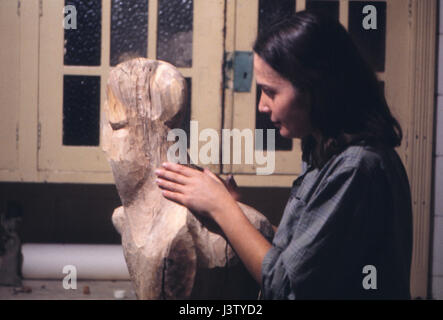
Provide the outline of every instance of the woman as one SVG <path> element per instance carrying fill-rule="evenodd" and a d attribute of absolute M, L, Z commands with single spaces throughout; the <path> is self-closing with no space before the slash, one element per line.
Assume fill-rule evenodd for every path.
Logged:
<path fill-rule="evenodd" d="M 291 194 L 272 243 L 263 238 L 248 221 L 224 185 L 208 169 L 202 172 L 177 164 L 167 163 L 157 170 L 158 184 L 166 198 L 179 203 L 198 213 L 212 218 L 221 228 L 251 274 L 260 283 L 264 299 L 305 299 L 330 298 L 361 299 L 374 298 L 410 299 L 409 280 L 412 245 L 412 217 L 409 184 L 405 170 L 394 148 L 400 145 L 402 137 L 401 128 L 390 112 L 374 73 L 364 61 L 344 28 L 336 21 L 307 12 L 301 12 L 278 23 L 258 37 L 254 45 L 254 73 L 262 92 L 259 104 L 259 111 L 267 114 L 284 138 L 302 138 L 303 159 L 308 167 L 293 183 Z"/>

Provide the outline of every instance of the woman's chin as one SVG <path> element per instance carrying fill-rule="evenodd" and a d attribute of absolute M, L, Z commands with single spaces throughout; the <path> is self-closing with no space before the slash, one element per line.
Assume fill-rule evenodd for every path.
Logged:
<path fill-rule="evenodd" d="M 290 132 L 283 127 L 281 127 L 278 129 L 280 136 L 282 136 L 284 138 L 289 138 L 290 140 L 291 136 Z"/>

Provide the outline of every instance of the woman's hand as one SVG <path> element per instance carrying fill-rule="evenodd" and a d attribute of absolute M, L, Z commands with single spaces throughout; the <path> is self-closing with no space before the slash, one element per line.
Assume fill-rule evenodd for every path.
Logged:
<path fill-rule="evenodd" d="M 223 182 L 215 175 L 206 169 L 201 171 L 177 164 L 171 163 L 164 163 L 161 168 L 154 171 L 158 177 L 156 181 L 162 191 L 164 197 L 185 206 L 192 211 L 211 218 L 217 223 L 247 268 L 259 284 L 261 281 L 261 266 L 265 255 L 271 245 L 255 228 L 246 217 L 228 190 L 229 186 L 233 187 L 232 182 Z"/>
<path fill-rule="evenodd" d="M 204 216 L 208 216 L 214 219 L 216 214 L 222 212 L 227 205 L 235 201 L 227 189 L 224 183 L 215 175 L 207 169 L 201 171 L 178 164 L 168 162 L 162 164 L 162 168 L 157 169 L 155 172 L 158 177 L 155 181 L 161 189 L 164 197 L 170 200 L 180 204 L 197 213 Z"/>

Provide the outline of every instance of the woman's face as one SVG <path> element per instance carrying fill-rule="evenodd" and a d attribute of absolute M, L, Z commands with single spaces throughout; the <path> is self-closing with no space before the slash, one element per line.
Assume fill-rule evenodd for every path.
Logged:
<path fill-rule="evenodd" d="M 312 132 L 309 115 L 309 104 L 306 95 L 295 89 L 291 82 L 281 76 L 259 56 L 254 53 L 254 70 L 257 84 L 260 86 L 262 90 L 258 108 L 260 112 L 268 114 L 274 126 L 279 129 L 281 136 L 288 138 L 301 138 Z"/>

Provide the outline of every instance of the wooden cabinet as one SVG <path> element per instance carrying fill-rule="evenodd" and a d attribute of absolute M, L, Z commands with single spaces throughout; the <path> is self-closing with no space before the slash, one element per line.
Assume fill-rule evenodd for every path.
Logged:
<path fill-rule="evenodd" d="M 193 161 L 221 174 L 235 173 L 240 186 L 290 186 L 302 169 L 300 142 L 297 138 L 291 141 L 277 137 L 274 172 L 271 176 L 257 175 L 257 162 L 245 163 L 246 153 L 254 153 L 256 146 L 241 145 L 241 164 L 233 164 L 232 141 L 222 140 L 222 129 L 255 130 L 272 128 L 256 111 L 258 95 L 253 74 L 249 90 L 240 92 L 234 89 L 234 69 L 226 67 L 237 52 L 251 53 L 253 42 L 258 32 L 272 16 L 288 10 L 299 11 L 306 8 L 320 10 L 336 17 L 363 46 L 362 50 L 378 65 L 378 77 L 383 84 L 389 104 L 404 128 L 405 140 L 399 151 L 405 162 L 407 157 L 410 129 L 409 89 L 411 76 L 410 59 L 411 18 L 410 2 L 398 0 L 372 2 L 377 10 L 377 30 L 363 30 L 362 24 L 366 14 L 360 9 L 371 2 L 288 0 L 272 2 L 261 0 L 189 0 L 185 1 L 139 0 L 129 3 L 107 0 L 92 2 L 79 1 L 76 7 L 76 29 L 63 29 L 63 22 L 70 12 L 64 12 L 64 1 L 43 0 L 31 3 L 10 0 L 2 2 L 2 38 L 8 45 L 8 50 L 2 50 L 2 94 L 3 98 L 1 128 L 4 151 L 0 158 L 0 179 L 6 181 L 34 181 L 100 183 L 112 183 L 113 179 L 100 145 L 100 121 L 106 93 L 105 88 L 109 71 L 122 55 L 140 55 L 169 61 L 177 66 L 187 80 L 190 88 L 190 113 L 187 120 L 199 121 L 197 135 L 208 127 L 219 133 L 220 160 L 229 149 L 230 155 L 228 163 L 201 164 L 198 158 Z M 189 139 L 191 150 L 200 150 L 204 143 L 194 136 Z"/>
<path fill-rule="evenodd" d="M 54 182 L 81 183 L 114 183 L 109 166 L 101 149 L 100 122 L 104 101 L 106 97 L 105 88 L 109 71 L 124 54 L 146 56 L 150 58 L 167 60 L 177 66 L 187 80 L 190 90 L 190 113 L 187 120 L 198 120 L 200 130 L 210 127 L 220 132 L 222 123 L 222 92 L 220 88 L 223 80 L 222 70 L 224 51 L 224 1 L 189 0 L 185 1 L 148 0 L 127 2 L 105 0 L 98 2 L 78 1 L 76 7 L 77 29 L 64 29 L 63 21 L 70 11 L 64 12 L 64 2 L 47 0 L 28 2 L 9 0 L 1 2 L 2 26 L 1 31 L 2 41 L 8 42 L 8 50 L 2 50 L 1 63 L 3 72 L 1 90 L 3 99 L 1 127 L 3 152 L 0 158 L 0 179 L 4 181 Z M 169 23 L 172 16 L 176 21 L 175 27 Z M 217 166 L 210 166 L 211 171 L 219 171 Z M 146 35 L 146 39 L 140 39 L 139 33 Z"/>

